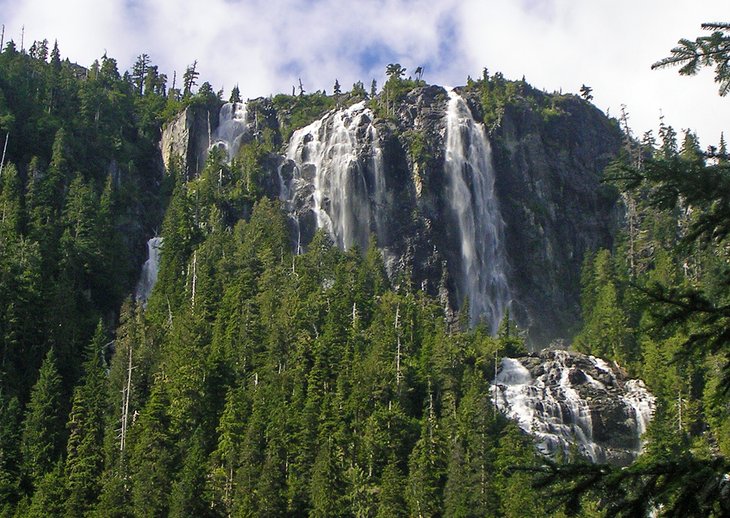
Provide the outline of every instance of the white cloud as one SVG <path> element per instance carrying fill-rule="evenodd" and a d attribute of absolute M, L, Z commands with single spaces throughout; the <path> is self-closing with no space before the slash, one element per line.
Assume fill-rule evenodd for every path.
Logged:
<path fill-rule="evenodd" d="M 621 104 L 627 105 L 636 134 L 657 126 L 660 108 L 674 127 L 696 129 L 706 144 L 716 142 L 730 117 L 730 99 L 719 99 L 711 75 L 703 74 L 697 78 L 678 77 L 676 70 L 650 71 L 649 64 L 666 55 L 680 37 L 696 37 L 701 22 L 728 18 L 726 0 L 671 2 L 659 0 L 593 0 L 584 3 L 571 0 L 376 0 L 355 2 L 327 0 L 0 0 L 7 39 L 20 40 L 20 27 L 25 24 L 26 48 L 33 39 L 58 39 L 63 56 L 87 65 L 107 51 L 125 69 L 131 67 L 136 55 L 146 51 L 171 80 L 173 69 L 181 76 L 186 66 L 197 58 L 202 79 L 227 92 L 238 82 L 243 94 L 251 97 L 289 91 L 301 76 L 306 90 L 331 89 L 336 77 L 345 88 L 360 79 L 368 86 L 372 77 L 382 81 L 386 63 L 399 62 L 410 69 L 426 64 L 426 80 L 447 84 L 463 84 L 467 75 L 478 76 L 484 66 L 513 78 L 524 76 L 538 88 L 576 92 L 584 82 L 594 88 L 595 104 L 617 115 Z M 371 55 L 370 61 L 361 59 L 365 48 Z"/>
<path fill-rule="evenodd" d="M 705 143 L 717 142 L 720 132 L 729 128 L 730 99 L 718 98 L 716 85 L 706 73 L 696 78 L 679 77 L 676 70 L 651 71 L 649 65 L 668 54 L 679 38 L 699 35 L 701 22 L 727 18 L 727 5 L 725 0 L 708 0 L 701 2 L 674 2 L 622 0 L 593 0 L 587 3 L 568 0 L 526 0 L 521 5 L 538 4 L 538 8 L 527 9 L 495 0 L 465 0 L 460 9 L 467 66 L 473 69 L 486 65 L 492 70 L 499 70 L 509 77 L 526 76 L 528 81 L 540 88 L 576 92 L 584 83 L 594 88 L 595 104 L 617 115 L 621 105 L 626 103 L 632 126 L 637 134 L 656 127 L 661 109 L 667 122 L 678 128 L 696 128 Z"/>

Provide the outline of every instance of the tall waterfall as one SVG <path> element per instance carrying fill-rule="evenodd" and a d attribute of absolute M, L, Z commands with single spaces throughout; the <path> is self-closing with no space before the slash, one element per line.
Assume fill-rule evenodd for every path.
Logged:
<path fill-rule="evenodd" d="M 135 299 L 145 305 L 157 280 L 160 260 L 160 250 L 162 246 L 163 237 L 153 237 L 147 241 L 148 254 L 148 258 L 143 265 L 139 280 L 135 292 Z"/>
<path fill-rule="evenodd" d="M 510 299 L 510 291 L 507 283 L 504 245 L 504 224 L 499 209 L 494 187 L 494 175 L 491 154 L 491 147 L 482 125 L 475 121 L 467 104 L 457 93 L 450 90 L 446 119 L 446 147 L 445 170 L 447 178 L 446 199 L 457 220 L 461 249 L 461 263 L 457 278 L 457 294 L 461 302 L 468 297 L 470 322 L 474 323 L 483 318 L 490 326 L 491 331 L 495 333 Z"/>
<path fill-rule="evenodd" d="M 646 430 L 655 409 L 655 399 L 640 380 L 626 380 L 619 376 L 602 359 L 563 351 L 543 351 L 539 355 L 520 358 L 503 358 L 492 389 L 494 404 L 507 415 L 516 420 L 521 428 L 536 437 L 540 450 L 547 455 L 561 451 L 568 455 L 572 445 L 576 445 L 580 453 L 595 462 L 629 463 L 641 452 L 642 442 L 641 437 Z"/>
<path fill-rule="evenodd" d="M 220 109 L 219 120 L 219 124 L 212 135 L 210 149 L 219 148 L 224 151 L 229 163 L 237 154 L 240 146 L 241 138 L 247 130 L 246 121 L 246 107 L 245 103 L 229 103 L 224 104 Z"/>
<path fill-rule="evenodd" d="M 377 205 L 385 203 L 385 182 L 383 174 L 382 153 L 379 146 L 377 132 L 372 124 L 373 113 L 361 102 L 348 108 L 329 113 L 321 119 L 293 133 L 287 149 L 286 158 L 295 164 L 291 178 L 286 180 L 279 169 L 280 195 L 299 228 L 299 216 L 295 214 L 304 207 L 315 212 L 317 228 L 324 228 L 340 247 L 346 249 L 356 245 L 365 250 L 368 244 L 370 233 L 384 228 Z"/>

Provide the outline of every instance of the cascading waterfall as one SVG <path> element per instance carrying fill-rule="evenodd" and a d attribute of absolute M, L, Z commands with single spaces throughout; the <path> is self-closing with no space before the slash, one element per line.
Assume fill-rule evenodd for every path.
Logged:
<path fill-rule="evenodd" d="M 572 445 L 576 445 L 580 453 L 595 462 L 611 462 L 626 464 L 638 456 L 642 446 L 641 438 L 654 414 L 655 400 L 640 380 L 622 380 L 602 359 L 561 351 L 542 352 L 539 357 L 504 358 L 491 390 L 495 405 L 508 416 L 516 420 L 521 428 L 536 437 L 541 452 L 551 454 L 560 451 L 568 455 Z"/>
<path fill-rule="evenodd" d="M 219 124 L 212 135 L 210 149 L 219 148 L 223 150 L 226 154 L 228 163 L 236 156 L 240 147 L 241 138 L 247 130 L 246 119 L 247 112 L 245 103 L 229 103 L 224 104 L 220 109 L 219 120 Z"/>
<path fill-rule="evenodd" d="M 139 280 L 135 292 L 135 299 L 145 305 L 156 283 L 160 261 L 160 252 L 163 241 L 163 237 L 153 237 L 147 241 L 148 258 L 143 265 Z"/>
<path fill-rule="evenodd" d="M 454 91 L 450 89 L 446 120 L 446 139 L 445 172 L 447 177 L 446 190 L 446 199 L 457 220 L 461 249 L 461 263 L 457 278 L 457 293 L 462 302 L 468 297 L 470 322 L 475 323 L 483 319 L 489 324 L 491 332 L 495 333 L 511 298 L 506 276 L 506 264 L 504 248 L 504 226 L 495 192 L 491 148 L 483 126 L 475 121 L 465 100 Z"/>
<path fill-rule="evenodd" d="M 294 132 L 287 148 L 286 158 L 295 164 L 291 179 L 286 180 L 279 168 L 280 197 L 295 221 L 297 231 L 300 232 L 300 222 L 297 213 L 298 208 L 308 207 L 315 213 L 317 228 L 324 228 L 339 247 L 346 249 L 356 245 L 363 249 L 367 248 L 373 220 L 376 233 L 385 227 L 379 209 L 370 205 L 385 204 L 385 182 L 383 174 L 382 153 L 377 142 L 377 132 L 372 125 L 373 113 L 361 102 L 350 107 L 330 113 L 321 119 Z M 299 237 L 296 251 L 300 251 Z"/>

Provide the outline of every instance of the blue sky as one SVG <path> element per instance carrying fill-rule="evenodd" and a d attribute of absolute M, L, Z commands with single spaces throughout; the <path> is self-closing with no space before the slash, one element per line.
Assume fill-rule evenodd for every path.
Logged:
<path fill-rule="evenodd" d="M 360 79 L 368 89 L 373 78 L 382 84 L 386 64 L 399 61 L 410 72 L 424 65 L 424 79 L 432 83 L 458 85 L 480 74 L 483 66 L 517 80 L 524 75 L 532 85 L 550 91 L 577 92 L 583 83 L 593 87 L 596 106 L 616 116 L 625 103 L 635 133 L 657 128 L 660 114 L 677 129 L 696 129 L 704 145 L 716 143 L 722 130 L 730 134 L 730 98 L 720 99 L 710 72 L 695 78 L 679 77 L 675 70 L 650 71 L 651 63 L 665 56 L 679 38 L 699 36 L 702 21 L 730 21 L 730 5 L 727 0 L 377 0 L 362 1 L 311 0 L 0 0 L 0 22 L 6 25 L 6 38 L 18 41 L 24 24 L 26 47 L 35 39 L 58 39 L 62 54 L 86 66 L 107 51 L 126 70 L 143 51 L 171 78 L 175 69 L 180 76 L 187 65 L 197 59 L 202 78 L 228 93 L 236 83 L 248 98 L 290 91 L 301 76 L 306 90 L 332 89 L 335 78 L 346 88 Z"/>

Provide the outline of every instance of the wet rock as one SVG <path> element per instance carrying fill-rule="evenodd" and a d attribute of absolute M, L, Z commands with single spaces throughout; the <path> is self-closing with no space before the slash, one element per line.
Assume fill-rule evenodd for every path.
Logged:
<path fill-rule="evenodd" d="M 539 449 L 546 455 L 553 456 L 559 451 L 566 455 L 575 447 L 584 456 L 595 462 L 625 465 L 631 462 L 641 450 L 641 437 L 654 411 L 654 397 L 646 390 L 641 381 L 625 379 L 622 374 L 613 370 L 603 361 L 597 358 L 567 351 L 545 350 L 535 355 L 510 359 L 503 359 L 492 390 L 498 406 L 506 415 L 518 421 L 522 429 L 536 437 Z M 598 377 L 611 381 L 604 384 Z"/>

